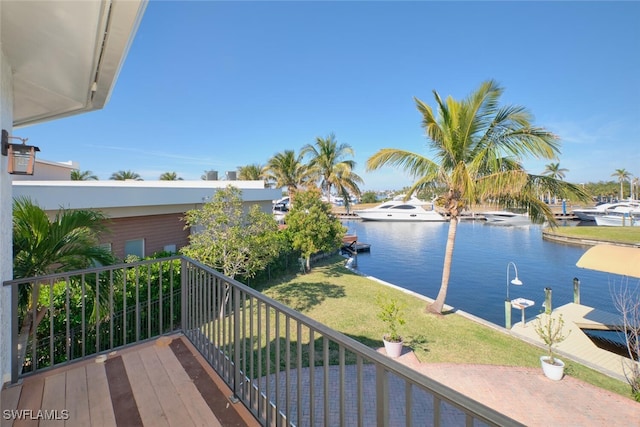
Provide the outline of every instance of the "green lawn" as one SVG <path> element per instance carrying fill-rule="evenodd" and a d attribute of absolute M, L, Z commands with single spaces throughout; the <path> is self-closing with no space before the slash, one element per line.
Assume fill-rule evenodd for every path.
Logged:
<path fill-rule="evenodd" d="M 422 362 L 435 362 L 486 364 L 513 366 L 539 367 L 539 356 L 545 354 L 543 350 L 504 333 L 455 314 L 448 314 L 441 317 L 425 314 L 426 301 L 355 274 L 343 267 L 344 258 L 334 257 L 314 267 L 311 273 L 283 279 L 260 288 L 261 292 L 373 348 L 382 347 L 381 337 L 385 332 L 383 323 L 377 317 L 378 307 L 375 299 L 379 295 L 386 299 L 395 298 L 404 306 L 406 324 L 399 330 Z M 569 375 L 630 398 L 630 388 L 628 384 L 609 377 L 576 363 L 567 360 L 565 372 Z"/>
<path fill-rule="evenodd" d="M 603 240 L 614 242 L 627 243 L 640 243 L 640 227 L 615 227 L 593 226 L 578 227 L 574 226 L 562 226 L 564 227 L 559 227 L 554 230 L 547 229 L 546 231 L 549 231 L 561 236 L 586 239 Z"/>

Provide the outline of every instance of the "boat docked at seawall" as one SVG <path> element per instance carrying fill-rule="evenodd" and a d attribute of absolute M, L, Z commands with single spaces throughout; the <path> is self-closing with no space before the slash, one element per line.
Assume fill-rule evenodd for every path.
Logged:
<path fill-rule="evenodd" d="M 376 221 L 421 221 L 442 222 L 448 219 L 436 211 L 432 206 L 430 210 L 424 209 L 424 205 L 429 203 L 413 197 L 404 202 L 404 196 L 396 196 L 393 200 L 385 202 L 373 208 L 359 210 L 355 210 L 354 213 L 363 220 Z"/>
<path fill-rule="evenodd" d="M 582 221 L 595 221 L 598 216 L 607 215 L 609 210 L 620 208 L 624 208 L 626 207 L 634 209 L 640 210 L 640 201 L 634 200 L 627 201 L 611 203 L 607 203 L 601 204 L 591 208 L 583 208 L 573 209 L 572 211 L 575 216 Z"/>
<path fill-rule="evenodd" d="M 488 211 L 480 213 L 486 220 L 487 224 L 498 225 L 512 225 L 510 226 L 531 225 L 531 220 L 527 214 L 521 214 L 508 211 Z"/>
<path fill-rule="evenodd" d="M 613 209 L 608 209 L 603 215 L 599 215 L 595 217 L 596 224 L 599 226 L 636 226 L 640 227 L 640 208 L 626 207 L 621 207 L 619 206 Z"/>

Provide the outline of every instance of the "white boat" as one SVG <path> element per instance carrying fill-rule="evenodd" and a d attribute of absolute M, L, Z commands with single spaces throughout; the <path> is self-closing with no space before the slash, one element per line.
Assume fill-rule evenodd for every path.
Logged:
<path fill-rule="evenodd" d="M 604 214 L 595 216 L 595 221 L 598 226 L 640 226 L 640 208 L 638 208 L 627 206 L 618 206 L 611 209 L 607 209 Z"/>
<path fill-rule="evenodd" d="M 272 206 L 272 212 L 277 222 L 282 223 L 284 220 L 284 218 L 288 212 L 290 207 L 290 197 L 285 197 L 278 200 L 274 200 Z"/>
<path fill-rule="evenodd" d="M 488 211 L 480 213 L 486 220 L 487 224 L 502 225 L 531 225 L 531 220 L 527 214 L 522 214 L 506 211 Z"/>
<path fill-rule="evenodd" d="M 597 216 L 607 215 L 607 210 L 614 209 L 621 207 L 629 207 L 634 208 L 640 210 L 640 201 L 631 200 L 630 201 L 611 203 L 605 203 L 591 208 L 573 209 L 573 214 L 578 217 L 582 221 L 595 221 Z"/>
<path fill-rule="evenodd" d="M 403 202 L 404 196 L 396 196 L 393 200 L 381 204 L 372 208 L 359 210 L 355 210 L 354 213 L 364 220 L 377 221 L 426 221 L 439 222 L 445 221 L 448 219 L 436 211 L 432 206 L 430 210 L 426 210 L 423 206 L 429 203 L 413 197 Z"/>

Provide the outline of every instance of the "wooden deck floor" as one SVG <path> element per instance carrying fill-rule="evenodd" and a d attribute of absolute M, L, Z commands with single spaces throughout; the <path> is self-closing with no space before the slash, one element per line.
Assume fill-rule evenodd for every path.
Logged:
<path fill-rule="evenodd" d="M 620 327 L 620 315 L 609 313 L 580 304 L 570 303 L 552 310 L 554 316 L 562 314 L 565 323 L 563 328 L 568 335 L 564 341 L 557 345 L 557 349 L 560 355 L 568 355 L 586 365 L 624 381 L 623 362 L 625 358 L 609 351 L 599 348 L 581 329 L 614 330 Z M 534 329 L 535 319 L 526 321 L 524 328 L 522 322 L 516 323 L 512 329 L 513 333 L 532 341 L 542 344 L 542 340 L 538 337 Z"/>
<path fill-rule="evenodd" d="M 77 363 L 26 378 L 19 384 L 2 390 L 2 426 L 181 426 L 258 426 L 257 422 L 241 403 L 232 405 L 228 399 L 231 392 L 191 344 L 182 336 L 162 337 L 154 342 L 137 345 L 111 354 L 104 362 L 94 359 Z"/>

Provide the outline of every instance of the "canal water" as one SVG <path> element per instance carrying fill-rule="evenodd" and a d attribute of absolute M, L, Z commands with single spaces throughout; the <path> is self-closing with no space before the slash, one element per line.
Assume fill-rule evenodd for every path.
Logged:
<path fill-rule="evenodd" d="M 509 285 L 510 299 L 521 297 L 535 301 L 535 306 L 526 309 L 527 320 L 541 312 L 547 286 L 552 289 L 552 306 L 557 307 L 573 301 L 573 278 L 579 278 L 581 285 L 581 303 L 617 314 L 612 298 L 612 285 L 621 285 L 622 276 L 615 275 L 579 268 L 575 264 L 588 248 L 547 241 L 542 239 L 542 226 L 535 225 L 520 227 L 489 225 L 481 221 L 462 221 L 458 227 L 446 304 L 504 327 L 504 303 L 507 291 L 507 273 L 510 281 L 516 276 L 513 266 L 507 267 L 510 262 L 515 263 L 522 286 Z M 349 232 L 357 234 L 358 241 L 372 245 L 370 252 L 358 254 L 357 269 L 361 272 L 434 299 L 440 287 L 445 247 L 449 223 L 343 221 Z M 511 315 L 514 323 L 520 320 L 521 312 L 514 309 Z"/>

